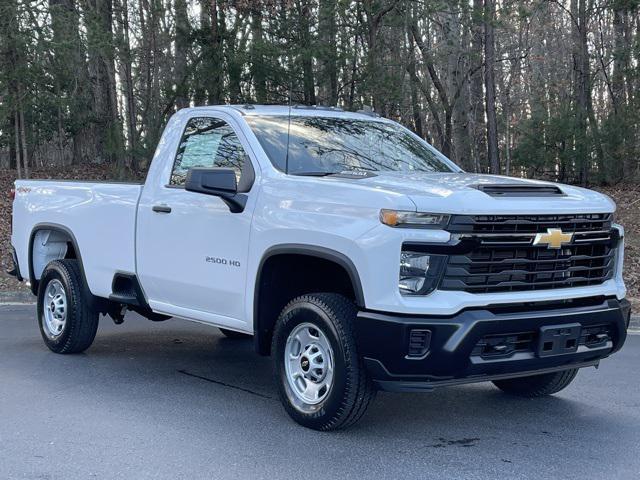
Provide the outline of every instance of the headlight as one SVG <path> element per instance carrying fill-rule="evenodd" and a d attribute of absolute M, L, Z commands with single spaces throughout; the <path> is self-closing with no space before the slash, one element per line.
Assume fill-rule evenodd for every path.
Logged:
<path fill-rule="evenodd" d="M 399 274 L 399 289 L 402 294 L 407 295 L 426 295 L 435 289 L 441 276 L 443 268 L 446 262 L 446 256 L 438 255 L 432 255 L 419 252 L 406 251 L 402 250 L 401 254 Z"/>
<path fill-rule="evenodd" d="M 384 224 L 393 227 L 416 228 L 442 228 L 448 224 L 449 220 L 449 215 L 441 214 L 416 212 L 382 209 L 380 212 L 380 221 Z"/>

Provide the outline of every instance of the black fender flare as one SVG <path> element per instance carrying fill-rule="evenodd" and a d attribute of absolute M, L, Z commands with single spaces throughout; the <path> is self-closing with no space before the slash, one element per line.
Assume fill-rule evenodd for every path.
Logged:
<path fill-rule="evenodd" d="M 28 250 L 28 276 L 33 294 L 37 296 L 38 288 L 38 282 L 35 278 L 35 274 L 33 266 L 33 245 L 36 233 L 41 230 L 47 230 L 56 231 L 67 236 L 74 249 L 85 284 L 87 285 L 85 273 L 81 254 L 76 237 L 70 229 L 64 225 L 51 223 L 39 223 L 34 226 L 29 237 Z"/>
<path fill-rule="evenodd" d="M 259 313 L 259 305 L 261 278 L 264 268 L 265 263 L 272 257 L 283 254 L 311 256 L 333 262 L 344 269 L 347 273 L 350 279 L 354 292 L 357 306 L 361 308 L 365 308 L 365 300 L 362 285 L 359 274 L 356 267 L 350 258 L 344 254 L 335 250 L 329 248 L 307 244 L 279 244 L 270 247 L 264 252 L 258 267 L 254 287 L 253 310 L 253 319 L 254 341 L 258 352 L 263 351 L 260 342 Z"/>

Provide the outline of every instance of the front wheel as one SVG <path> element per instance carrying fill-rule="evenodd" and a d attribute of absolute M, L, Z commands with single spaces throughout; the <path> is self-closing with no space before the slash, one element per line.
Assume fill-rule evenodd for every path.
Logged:
<path fill-rule="evenodd" d="M 293 300 L 284 308 L 277 322 L 273 338 L 272 348 L 275 364 L 275 375 L 280 397 L 286 411 L 297 423 L 315 430 L 331 430 L 348 427 L 360 419 L 375 395 L 375 390 L 356 349 L 353 326 L 357 311 L 353 302 L 338 294 L 321 293 L 304 295 Z"/>
<path fill-rule="evenodd" d="M 494 385 L 506 393 L 517 396 L 528 398 L 535 398 L 555 394 L 568 386 L 576 376 L 578 369 L 571 369 L 558 372 L 503 380 L 499 380 L 493 381 Z"/>

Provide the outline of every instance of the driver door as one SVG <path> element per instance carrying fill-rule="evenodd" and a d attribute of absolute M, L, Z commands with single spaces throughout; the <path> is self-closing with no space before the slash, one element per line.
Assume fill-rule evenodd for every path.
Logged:
<path fill-rule="evenodd" d="M 177 150 L 170 173 L 162 183 L 148 193 L 143 192 L 138 213 L 137 271 L 151 307 L 160 312 L 249 331 L 250 327 L 245 323 L 244 306 L 248 249 L 252 215 L 255 199 L 250 191 L 255 177 L 253 165 L 247 151 L 246 142 L 236 133 L 229 120 L 221 116 L 194 116 L 188 120 Z M 184 187 L 187 173 L 192 167 L 223 167 L 235 169 L 238 181 L 238 191 L 248 192 L 248 202 L 243 212 L 232 213 L 220 197 L 186 191 Z"/>

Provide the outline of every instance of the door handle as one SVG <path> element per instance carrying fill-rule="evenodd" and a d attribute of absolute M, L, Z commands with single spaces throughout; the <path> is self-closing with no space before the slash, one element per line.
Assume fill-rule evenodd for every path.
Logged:
<path fill-rule="evenodd" d="M 171 213 L 172 209 L 167 205 L 154 205 L 152 208 L 153 211 L 157 213 Z"/>

